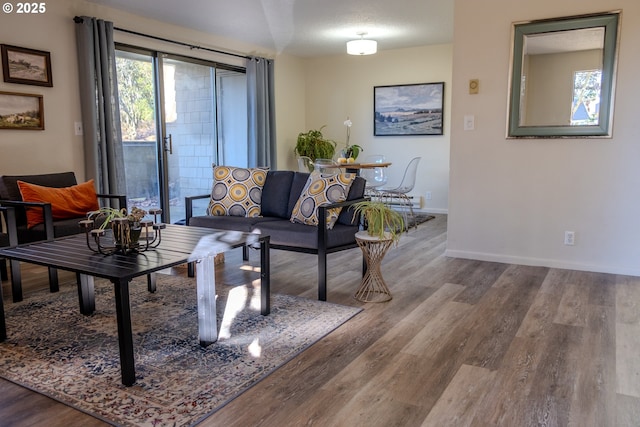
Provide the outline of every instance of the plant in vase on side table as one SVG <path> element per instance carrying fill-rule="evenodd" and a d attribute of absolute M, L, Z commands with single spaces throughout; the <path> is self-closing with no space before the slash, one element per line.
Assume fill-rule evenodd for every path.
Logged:
<path fill-rule="evenodd" d="M 354 294 L 354 298 L 363 302 L 385 302 L 392 299 L 391 293 L 381 273 L 381 263 L 386 253 L 393 244 L 397 244 L 405 226 L 403 216 L 382 202 L 368 200 L 353 204 L 354 215 L 362 215 L 367 225 L 367 231 L 361 231 L 356 234 L 356 240 L 364 255 L 367 269 L 359 287 Z"/>

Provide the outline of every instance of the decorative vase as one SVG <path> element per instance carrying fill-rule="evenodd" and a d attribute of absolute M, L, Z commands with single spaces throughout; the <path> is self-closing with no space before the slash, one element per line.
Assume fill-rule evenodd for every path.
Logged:
<path fill-rule="evenodd" d="M 124 254 L 130 253 L 137 250 L 141 231 L 141 227 L 139 222 L 133 222 L 126 218 L 114 218 L 111 222 L 111 226 L 116 250 Z"/>
<path fill-rule="evenodd" d="M 358 145 L 354 144 L 350 145 L 348 145 L 344 148 L 342 149 L 340 153 L 340 157 L 345 159 L 346 160 L 353 158 L 354 160 L 355 161 L 362 150 L 362 147 Z"/>

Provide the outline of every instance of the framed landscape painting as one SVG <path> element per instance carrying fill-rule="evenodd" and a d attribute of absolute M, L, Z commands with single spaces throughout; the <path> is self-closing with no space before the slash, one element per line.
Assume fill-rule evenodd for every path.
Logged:
<path fill-rule="evenodd" d="M 16 93 L 10 92 L 0 92 L 0 129 L 31 130 L 44 130 L 44 120 L 43 99 L 42 95 Z"/>
<path fill-rule="evenodd" d="M 50 53 L 45 51 L 35 50 L 2 44 L 0 45 L 2 58 L 3 77 L 5 82 L 53 87 L 52 81 Z"/>
<path fill-rule="evenodd" d="M 443 135 L 443 115 L 444 81 L 435 83 L 410 84 L 387 86 L 374 86 L 374 136 L 382 136 L 427 135 Z"/>

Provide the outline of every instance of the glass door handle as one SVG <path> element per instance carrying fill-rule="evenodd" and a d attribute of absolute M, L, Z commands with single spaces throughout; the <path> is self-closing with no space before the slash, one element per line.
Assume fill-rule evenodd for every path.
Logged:
<path fill-rule="evenodd" d="M 169 152 L 170 155 L 173 154 L 172 149 L 172 136 L 170 133 L 169 135 L 163 138 L 164 142 L 164 150 Z"/>

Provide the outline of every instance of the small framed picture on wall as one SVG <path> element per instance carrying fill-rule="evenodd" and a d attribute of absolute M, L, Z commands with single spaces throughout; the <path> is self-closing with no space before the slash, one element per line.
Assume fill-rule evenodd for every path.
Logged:
<path fill-rule="evenodd" d="M 0 129 L 27 130 L 44 130 L 44 120 L 43 95 L 9 92 L 0 92 Z"/>
<path fill-rule="evenodd" d="M 52 79 L 50 53 L 49 52 L 2 44 L 0 46 L 2 61 L 4 82 L 53 87 Z"/>

